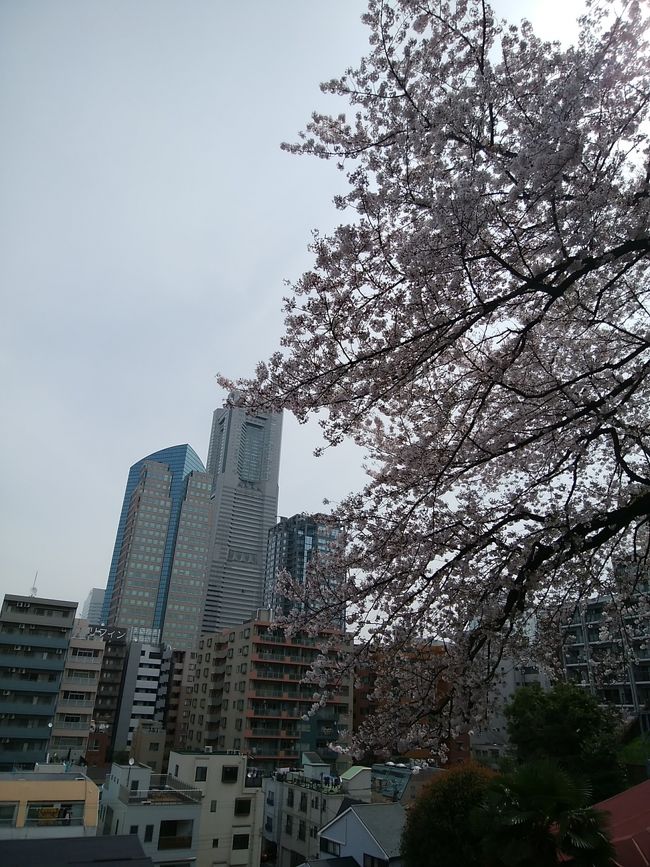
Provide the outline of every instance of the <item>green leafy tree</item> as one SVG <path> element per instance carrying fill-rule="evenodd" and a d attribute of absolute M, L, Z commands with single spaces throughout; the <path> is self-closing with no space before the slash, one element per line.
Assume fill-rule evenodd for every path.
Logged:
<path fill-rule="evenodd" d="M 614 714 L 600 706 L 593 695 L 580 687 L 566 684 L 559 684 L 546 692 L 536 686 L 518 690 L 506 710 L 510 740 L 516 748 L 518 761 L 525 762 L 547 758 L 555 761 L 572 775 L 588 778 L 594 802 L 601 800 L 625 789 L 625 773 L 617 757 L 618 737 L 618 724 Z"/>
<path fill-rule="evenodd" d="M 591 793 L 589 787 L 579 784 L 566 772 L 550 761 L 543 760 L 520 766 L 512 773 L 495 779 L 486 792 L 482 805 L 472 815 L 473 835 L 480 838 L 484 867 L 555 867 L 560 861 L 569 860 L 574 867 L 609 867 L 614 850 L 607 835 L 605 814 L 589 807 Z"/>
<path fill-rule="evenodd" d="M 402 858 L 404 867 L 449 867 L 456 864 L 465 867 L 483 867 L 479 838 L 470 832 L 470 816 L 480 805 L 494 776 L 493 772 L 480 766 L 468 764 L 456 767 L 441 773 L 433 783 L 423 792 L 409 812 L 402 840 Z"/>

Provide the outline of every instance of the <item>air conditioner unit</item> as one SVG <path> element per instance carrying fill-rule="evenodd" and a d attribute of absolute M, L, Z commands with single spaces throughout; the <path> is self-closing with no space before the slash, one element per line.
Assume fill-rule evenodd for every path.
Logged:
<path fill-rule="evenodd" d="M 209 753 L 209 754 L 213 753 L 213 747 L 211 746 L 204 746 L 204 753 Z"/>

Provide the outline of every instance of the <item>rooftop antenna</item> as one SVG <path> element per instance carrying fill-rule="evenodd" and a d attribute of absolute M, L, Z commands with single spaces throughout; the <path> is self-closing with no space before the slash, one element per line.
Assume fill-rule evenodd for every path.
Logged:
<path fill-rule="evenodd" d="M 36 584 L 37 579 L 38 575 L 38 571 L 37 569 L 34 577 L 34 581 L 30 591 L 30 596 L 34 597 L 38 595 L 38 590 Z"/>

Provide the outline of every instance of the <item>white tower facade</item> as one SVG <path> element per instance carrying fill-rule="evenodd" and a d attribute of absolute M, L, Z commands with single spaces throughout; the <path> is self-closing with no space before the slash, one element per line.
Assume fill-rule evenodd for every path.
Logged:
<path fill-rule="evenodd" d="M 262 603 L 268 533 L 277 520 L 278 485 L 282 424 L 282 413 L 257 412 L 249 415 L 244 408 L 225 406 L 214 411 L 207 466 L 213 477 L 213 529 L 206 601 L 201 631 L 210 633 L 245 622 Z"/>

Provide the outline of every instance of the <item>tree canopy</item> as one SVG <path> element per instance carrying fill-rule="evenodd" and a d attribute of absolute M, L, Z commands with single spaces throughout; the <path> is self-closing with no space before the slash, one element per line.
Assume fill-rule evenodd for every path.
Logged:
<path fill-rule="evenodd" d="M 494 772 L 476 765 L 461 765 L 441 773 L 423 792 L 409 809 L 403 834 L 401 850 L 404 867 L 446 867 L 451 864 L 465 865 L 469 867 L 485 867 L 477 837 L 471 830 L 470 819 L 473 812 L 483 803 L 488 787 L 494 776 Z"/>
<path fill-rule="evenodd" d="M 607 833 L 607 818 L 605 814 L 589 807 L 590 790 L 576 782 L 568 773 L 549 761 L 537 761 L 519 767 L 511 773 L 495 779 L 486 792 L 480 806 L 472 815 L 470 831 L 476 838 L 483 854 L 482 867 L 555 867 L 561 861 L 568 861 L 575 867 L 610 867 L 614 850 Z"/>
<path fill-rule="evenodd" d="M 469 718 L 507 643 L 525 642 L 527 620 L 590 594 L 612 592 L 612 557 L 645 565 L 650 504 L 648 454 L 648 276 L 650 175 L 647 131 L 650 65 L 642 10 L 638 2 L 589 4 L 574 46 L 540 40 L 529 23 L 502 23 L 482 0 L 368 0 L 369 51 L 359 64 L 322 88 L 349 101 L 351 116 L 315 114 L 292 152 L 334 160 L 349 180 L 348 192 L 335 200 L 343 221 L 330 235 L 313 235 L 314 266 L 296 282 L 286 303 L 286 329 L 281 349 L 247 381 L 220 380 L 238 391 L 243 405 L 291 410 L 302 421 L 319 410 L 326 446 L 350 436 L 368 451 L 369 482 L 337 507 L 335 519 L 346 531 L 335 563 L 317 560 L 305 585 L 285 588 L 300 598 L 315 630 L 345 601 L 351 629 L 372 638 L 364 654 L 391 664 L 379 666 L 376 693 L 387 712 L 372 716 L 360 736 L 369 745 L 401 737 L 406 745 L 434 736 L 434 720 L 451 727 Z M 413 648 L 434 645 L 444 649 L 414 673 Z M 620 579 L 624 594 L 633 591 L 640 570 L 630 569 Z"/>
<path fill-rule="evenodd" d="M 560 684 L 545 692 L 536 686 L 523 688 L 517 691 L 505 710 L 510 740 L 517 752 L 517 758 L 523 762 L 541 759 L 553 759 L 570 774 L 588 779 L 591 802 L 597 802 L 616 794 L 625 787 L 625 775 L 617 757 L 619 723 L 610 711 L 601 707 L 589 691 L 574 685 Z"/>

